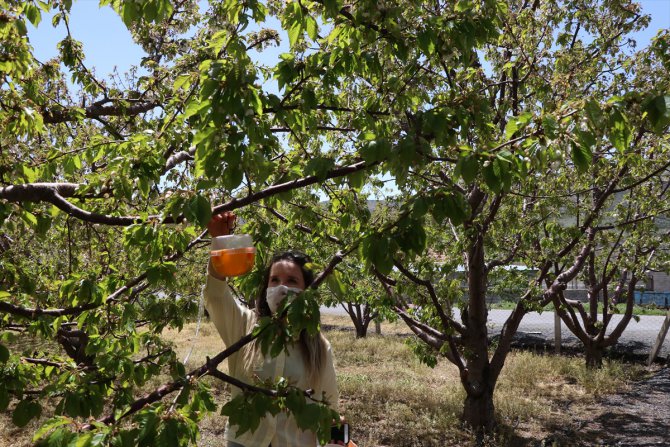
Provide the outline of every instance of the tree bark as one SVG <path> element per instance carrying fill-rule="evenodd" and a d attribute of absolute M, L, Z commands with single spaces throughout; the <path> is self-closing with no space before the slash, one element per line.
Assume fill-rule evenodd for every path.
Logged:
<path fill-rule="evenodd" d="M 585 344 L 585 357 L 586 365 L 588 369 L 600 369 L 603 364 L 603 358 L 605 347 L 599 343 L 595 342 L 591 343 Z"/>
<path fill-rule="evenodd" d="M 356 333 L 356 338 L 364 338 L 367 336 L 367 332 L 371 319 L 369 310 L 367 306 L 359 304 L 348 303 L 348 313 L 354 325 Z"/>
<path fill-rule="evenodd" d="M 489 432 L 495 427 L 493 392 L 495 385 L 495 380 L 491 381 L 488 347 L 487 310 L 486 303 L 487 273 L 484 254 L 484 236 L 481 232 L 472 239 L 467 255 L 468 267 L 468 289 L 470 294 L 465 319 L 467 330 L 463 337 L 463 341 L 466 354 L 466 374 L 461 378 L 467 394 L 463 415 L 463 422 L 478 433 Z"/>
<path fill-rule="evenodd" d="M 493 401 L 493 387 L 486 382 L 484 382 L 481 389 L 467 395 L 464 403 L 463 422 L 479 434 L 491 432 L 495 427 L 495 411 Z"/>

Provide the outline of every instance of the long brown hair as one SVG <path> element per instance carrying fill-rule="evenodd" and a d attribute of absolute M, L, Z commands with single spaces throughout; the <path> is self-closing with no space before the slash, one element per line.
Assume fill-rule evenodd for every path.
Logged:
<path fill-rule="evenodd" d="M 267 302 L 266 295 L 272 266 L 276 263 L 282 261 L 288 261 L 297 265 L 300 269 L 304 280 L 305 288 L 308 288 L 314 280 L 314 273 L 308 266 L 312 261 L 309 256 L 299 251 L 293 250 L 289 250 L 276 253 L 272 256 L 266 269 L 265 269 L 258 295 L 255 301 L 255 309 L 258 317 L 271 316 L 272 313 Z M 325 362 L 327 346 L 324 337 L 320 332 L 312 337 L 306 330 L 302 330 L 297 342 L 308 376 L 308 382 L 312 388 L 319 386 L 319 378 Z M 254 342 L 253 350 L 257 352 L 258 348 Z"/>

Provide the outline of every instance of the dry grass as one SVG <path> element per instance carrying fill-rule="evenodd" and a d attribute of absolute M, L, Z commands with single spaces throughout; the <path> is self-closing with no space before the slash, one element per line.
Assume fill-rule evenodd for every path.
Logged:
<path fill-rule="evenodd" d="M 411 333 L 401 324 L 383 324 L 381 336 L 372 333 L 365 339 L 356 339 L 350 321 L 345 317 L 323 316 L 323 328 L 334 349 L 341 397 L 340 410 L 350 422 L 353 437 L 361 447 L 384 446 L 400 447 L 473 445 L 473 437 L 461 429 L 459 422 L 464 396 L 456 368 L 445 360 L 432 369 L 418 362 L 404 342 Z M 486 444 L 523 446 L 533 439 L 541 439 L 568 421 L 567 406 L 572 403 L 592 403 L 597 396 L 625 389 L 627 381 L 636 379 L 644 372 L 643 368 L 611 362 L 602 371 L 587 371 L 582 358 L 559 357 L 517 351 L 509 355 L 496 389 L 495 403 L 502 433 Z M 183 359 L 193 345 L 187 369 L 203 364 L 206 356 L 220 352 L 222 345 L 214 326 L 203 322 L 198 338 L 194 338 L 195 324 L 188 325 L 180 332 L 165 330 L 165 338 L 173 341 L 179 358 Z M 30 438 L 39 423 L 34 422 L 24 430 L 15 429 L 7 415 L 0 415 L 0 446 L 20 447 L 30 445 Z M 205 417 L 200 423 L 201 433 L 200 446 L 221 446 L 225 419 L 216 413 Z M 219 381 L 206 377 L 218 404 L 223 404 L 229 397 L 228 387 Z M 147 389 L 157 387 L 164 378 L 157 378 Z"/>

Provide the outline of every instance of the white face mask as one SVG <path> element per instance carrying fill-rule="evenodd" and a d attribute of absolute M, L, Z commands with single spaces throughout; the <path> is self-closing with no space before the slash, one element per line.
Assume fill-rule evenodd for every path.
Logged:
<path fill-rule="evenodd" d="M 266 293 L 266 300 L 270 309 L 273 314 L 276 313 L 279 308 L 281 303 L 285 298 L 289 292 L 293 292 L 297 294 L 303 291 L 298 288 L 284 286 L 284 285 L 273 287 L 268 287 Z"/>

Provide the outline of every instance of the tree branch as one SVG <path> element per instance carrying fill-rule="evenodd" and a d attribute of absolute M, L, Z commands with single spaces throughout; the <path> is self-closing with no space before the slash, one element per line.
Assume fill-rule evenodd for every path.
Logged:
<path fill-rule="evenodd" d="M 465 329 L 457 322 L 445 314 L 444 310 L 439 302 L 439 299 L 430 280 L 425 280 L 418 277 L 411 272 L 395 259 L 393 264 L 409 279 L 415 283 L 424 287 L 428 290 L 432 303 L 438 314 L 445 330 L 449 328 L 453 328 L 462 335 Z"/>
<path fill-rule="evenodd" d="M 84 109 L 84 114 L 86 118 L 96 118 L 106 116 L 133 116 L 147 112 L 163 105 L 157 102 L 148 102 L 130 105 L 123 104 L 111 106 L 103 106 L 96 103 L 89 106 Z M 78 121 L 78 113 L 71 109 L 64 108 L 62 109 L 42 110 L 43 120 L 44 124 L 53 124 L 74 121 Z"/>
<path fill-rule="evenodd" d="M 269 207 L 263 207 L 266 209 L 272 214 L 284 223 L 288 223 L 290 220 L 273 208 Z M 310 228 L 303 224 L 297 223 L 294 224 L 294 228 L 311 235 L 315 232 Z M 325 233 L 324 237 L 334 243 L 338 245 L 344 245 L 343 241 L 334 236 Z"/>
<path fill-rule="evenodd" d="M 309 129 L 312 130 L 327 131 L 348 132 L 358 132 L 358 129 L 352 128 L 339 127 L 329 126 L 317 126 Z M 287 127 L 274 127 L 269 130 L 274 133 L 290 133 L 293 131 Z"/>
<path fill-rule="evenodd" d="M 66 213 L 84 221 L 115 226 L 128 226 L 134 224 L 146 222 L 138 216 L 112 216 L 92 213 L 77 207 L 67 201 L 64 197 L 74 197 L 78 188 L 83 185 L 68 183 L 35 183 L 31 184 L 13 185 L 0 188 L 0 198 L 13 202 L 44 202 L 51 203 Z M 279 193 L 284 192 L 318 183 L 325 180 L 345 176 L 372 167 L 375 163 L 369 165 L 362 161 L 351 165 L 332 169 L 324 176 L 311 176 L 271 186 L 266 189 L 239 199 L 235 198 L 224 204 L 218 206 L 213 209 L 213 213 L 217 213 L 234 210 Z M 171 216 L 167 216 L 160 223 L 169 224 L 184 220 L 182 215 L 175 219 Z M 149 216 L 147 220 L 156 220 L 159 216 Z"/>

